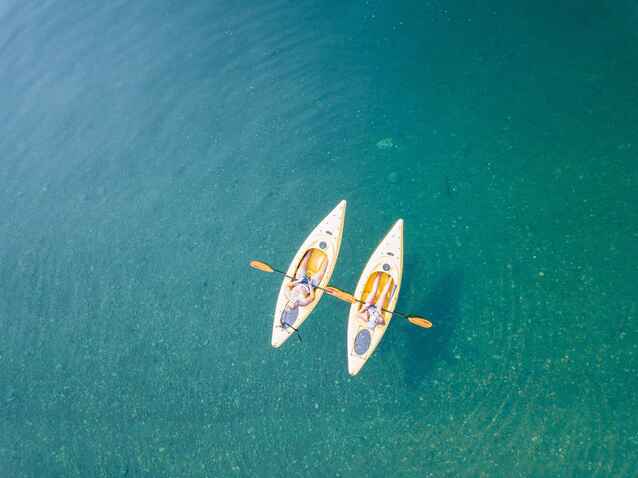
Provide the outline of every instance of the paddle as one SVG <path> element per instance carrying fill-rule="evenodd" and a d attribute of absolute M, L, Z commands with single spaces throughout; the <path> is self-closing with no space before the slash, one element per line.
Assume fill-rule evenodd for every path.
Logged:
<path fill-rule="evenodd" d="M 250 262 L 250 267 L 254 268 L 254 269 L 269 273 L 276 272 L 281 274 L 290 279 L 294 280 L 294 278 L 288 275 L 284 272 L 276 269 L 266 263 L 261 261 L 254 260 Z M 302 341 L 301 336 L 297 328 L 296 328 L 290 324 L 286 325 L 297 332 L 297 336 L 301 342 Z"/>
<path fill-rule="evenodd" d="M 425 328 L 432 328 L 432 323 L 424 317 L 415 315 L 410 316 L 401 312 L 388 310 L 383 308 L 382 311 L 400 316 L 407 319 L 412 324 Z M 358 302 L 362 304 L 366 302 L 357 299 L 351 294 L 332 286 L 327 286 L 325 290 L 329 294 L 335 297 L 350 303 Z"/>
<path fill-rule="evenodd" d="M 351 294 L 329 285 L 325 288 L 317 286 L 316 288 L 324 291 L 336 298 L 351 303 L 351 304 L 355 302 L 364 303 L 364 302 L 356 298 Z M 382 311 L 397 315 L 407 319 L 411 323 L 423 328 L 432 328 L 432 323 L 424 317 L 416 315 L 409 316 L 406 314 L 396 311 L 392 312 L 382 308 Z M 250 266 L 255 269 L 270 273 L 275 272 L 282 274 L 290 279 L 295 279 L 289 276 L 284 272 L 274 268 L 268 264 L 261 261 L 254 260 L 250 262 Z"/>
<path fill-rule="evenodd" d="M 276 269 L 264 262 L 256 260 L 252 260 L 251 262 L 250 260 L 250 267 L 254 268 L 254 269 L 269 273 L 276 272 L 281 274 L 285 276 L 290 279 L 294 279 L 293 277 L 289 276 L 284 272 Z"/>
<path fill-rule="evenodd" d="M 295 278 L 288 275 L 284 272 L 274 268 L 268 264 L 261 261 L 254 260 L 250 262 L 250 267 L 261 271 L 270 273 L 275 272 L 279 273 L 292 280 L 295 280 Z M 315 288 L 327 292 L 327 289 L 319 286 L 312 286 Z"/>

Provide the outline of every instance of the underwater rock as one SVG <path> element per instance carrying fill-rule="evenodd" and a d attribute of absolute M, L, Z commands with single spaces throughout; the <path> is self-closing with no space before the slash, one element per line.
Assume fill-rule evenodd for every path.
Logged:
<path fill-rule="evenodd" d="M 376 143 L 376 147 L 379 149 L 383 150 L 387 150 L 395 148 L 396 146 L 393 141 L 393 138 L 389 137 L 387 137 L 380 140 Z"/>

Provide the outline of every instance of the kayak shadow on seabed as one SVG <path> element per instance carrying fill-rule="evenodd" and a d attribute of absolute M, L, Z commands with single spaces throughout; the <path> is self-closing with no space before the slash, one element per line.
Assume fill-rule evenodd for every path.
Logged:
<path fill-rule="evenodd" d="M 407 352 L 404 361 L 405 382 L 410 387 L 419 387 L 425 378 L 430 375 L 433 369 L 442 359 L 446 361 L 450 358 L 449 342 L 460 317 L 460 301 L 463 283 L 463 274 L 461 270 L 453 270 L 446 273 L 424 292 L 424 296 L 411 309 L 422 311 L 433 322 L 434 327 L 427 331 L 411 330 L 402 338 L 406 343 L 405 348 Z M 405 327 L 412 327 L 409 323 Z"/>

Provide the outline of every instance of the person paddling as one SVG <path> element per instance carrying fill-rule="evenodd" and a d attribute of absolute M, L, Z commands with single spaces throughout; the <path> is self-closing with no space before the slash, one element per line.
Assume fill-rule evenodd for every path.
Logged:
<path fill-rule="evenodd" d="M 309 259 L 313 251 L 309 250 L 304 255 L 295 275 L 295 280 L 291 281 L 287 285 L 289 291 L 287 295 L 289 300 L 286 306 L 286 311 L 290 312 L 298 307 L 302 307 L 311 303 L 315 298 L 315 289 L 321 281 L 325 273 L 327 266 L 327 260 L 323 257 L 320 269 L 311 276 L 308 275 L 307 267 Z"/>
<path fill-rule="evenodd" d="M 378 272 L 374 280 L 372 291 L 369 294 L 364 304 L 357 313 L 358 318 L 365 322 L 370 332 L 373 332 L 377 325 L 385 325 L 386 323 L 382 314 L 382 310 L 387 296 L 393 281 L 388 279 L 381 293 L 378 297 L 376 301 L 374 300 L 377 293 L 382 273 Z"/>

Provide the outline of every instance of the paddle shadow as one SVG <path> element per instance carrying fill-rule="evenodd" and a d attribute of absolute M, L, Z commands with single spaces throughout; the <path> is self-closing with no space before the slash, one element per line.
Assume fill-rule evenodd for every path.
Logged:
<path fill-rule="evenodd" d="M 416 388 L 422 385 L 425 379 L 431 375 L 434 367 L 442 361 L 448 362 L 452 357 L 449 347 L 449 343 L 460 317 L 460 301 L 463 284 L 463 274 L 461 270 L 452 270 L 446 273 L 424 292 L 421 301 L 415 303 L 414 307 L 410 306 L 410 310 L 419 311 L 433 323 L 433 327 L 429 329 L 421 329 L 403 320 L 403 326 L 406 330 L 402 338 L 405 344 L 404 370 L 406 384 L 410 387 Z M 418 298 L 419 294 L 417 290 L 414 295 Z"/>

